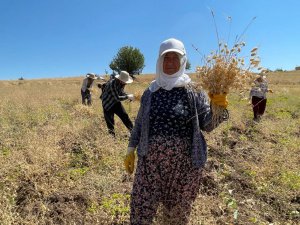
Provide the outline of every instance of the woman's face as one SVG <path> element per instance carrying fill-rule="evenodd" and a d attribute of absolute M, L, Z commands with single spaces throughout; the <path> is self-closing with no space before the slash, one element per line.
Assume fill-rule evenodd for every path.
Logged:
<path fill-rule="evenodd" d="M 174 74 L 179 71 L 180 67 L 180 60 L 178 54 L 174 52 L 169 52 L 164 55 L 163 66 L 163 72 L 168 75 L 170 75 Z"/>
<path fill-rule="evenodd" d="M 118 83 L 119 82 L 123 87 L 124 85 L 125 87 L 126 83 L 118 79 L 116 79 Z"/>

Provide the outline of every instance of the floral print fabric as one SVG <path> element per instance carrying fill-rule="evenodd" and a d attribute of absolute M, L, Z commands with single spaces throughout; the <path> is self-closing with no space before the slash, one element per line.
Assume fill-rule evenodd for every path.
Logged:
<path fill-rule="evenodd" d="M 176 137 L 187 138 L 191 141 L 192 135 L 192 121 L 190 120 L 191 114 L 191 110 L 189 105 L 187 93 L 184 88 L 174 88 L 170 91 L 161 89 L 156 92 L 154 92 L 151 101 L 150 118 L 150 122 L 149 141 L 153 135 L 170 136 Z"/>
<path fill-rule="evenodd" d="M 152 95 L 150 114 L 149 150 L 146 156 L 139 157 L 133 188 L 131 199 L 131 224 L 151 224 L 160 203 L 163 204 L 164 217 L 168 224 L 187 224 L 189 215 L 191 210 L 191 205 L 197 195 L 199 188 L 201 176 L 201 168 L 194 167 L 191 159 L 190 152 L 192 141 L 192 124 L 190 119 L 191 113 L 187 94 L 184 88 L 174 88 L 169 91 L 161 89 L 156 92 Z"/>

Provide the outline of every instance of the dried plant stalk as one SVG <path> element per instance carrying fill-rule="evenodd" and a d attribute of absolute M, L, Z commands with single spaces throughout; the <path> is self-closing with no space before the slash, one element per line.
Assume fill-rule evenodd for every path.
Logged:
<path fill-rule="evenodd" d="M 253 70 L 256 69 L 261 72 L 264 73 L 266 70 L 259 66 L 260 59 L 257 55 L 257 47 L 253 48 L 250 53 L 251 56 L 247 66 L 245 63 L 245 57 L 239 57 L 241 50 L 245 45 L 244 41 L 243 42 L 235 44 L 230 50 L 225 42 L 224 44 L 220 43 L 219 46 L 219 50 L 211 52 L 209 56 L 204 58 L 204 66 L 198 66 L 196 72 L 198 74 L 200 86 L 211 94 L 228 94 L 232 90 L 238 90 L 242 93 L 246 90 L 254 80 L 256 76 Z M 220 106 L 212 104 L 212 108 L 214 116 L 213 117 L 214 122 L 217 123 L 219 118 L 223 114 L 224 108 Z"/>

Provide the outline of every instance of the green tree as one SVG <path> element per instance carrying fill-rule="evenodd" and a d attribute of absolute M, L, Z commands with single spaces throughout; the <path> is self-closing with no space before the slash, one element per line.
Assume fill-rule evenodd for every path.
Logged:
<path fill-rule="evenodd" d="M 142 71 L 145 65 L 144 64 L 144 57 L 142 53 L 141 53 L 139 49 L 130 46 L 127 46 L 120 48 L 116 56 L 114 57 L 109 66 L 112 70 L 117 72 L 120 73 L 120 71 L 124 70 L 128 72 L 132 77 L 136 74 L 140 74 Z"/>

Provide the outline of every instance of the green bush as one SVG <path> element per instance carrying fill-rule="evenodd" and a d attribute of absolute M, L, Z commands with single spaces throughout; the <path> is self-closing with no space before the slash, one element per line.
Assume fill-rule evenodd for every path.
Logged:
<path fill-rule="evenodd" d="M 120 49 L 117 54 L 112 61 L 109 66 L 112 70 L 117 72 L 120 73 L 120 71 L 124 70 L 128 72 L 131 76 L 138 74 L 139 75 L 142 71 L 145 65 L 144 64 L 144 57 L 142 53 L 141 53 L 139 49 L 131 47 L 132 46 L 125 46 Z"/>

